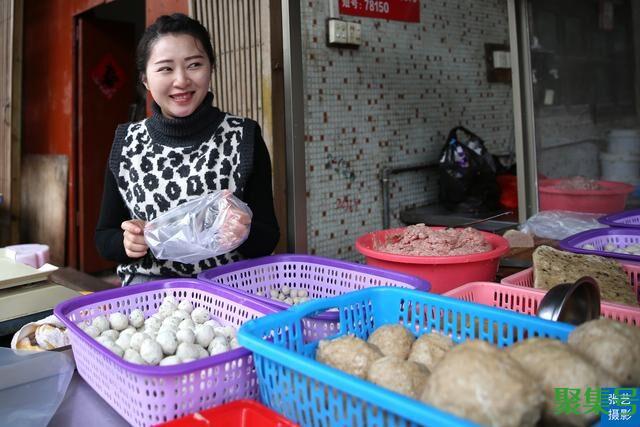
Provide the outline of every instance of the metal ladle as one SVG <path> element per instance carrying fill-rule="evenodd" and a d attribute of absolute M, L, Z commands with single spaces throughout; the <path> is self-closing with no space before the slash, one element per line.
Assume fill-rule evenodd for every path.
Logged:
<path fill-rule="evenodd" d="M 574 283 L 566 283 L 557 285 L 549 290 L 540 302 L 537 313 L 538 317 L 549 320 L 569 323 L 574 325 L 578 325 L 583 323 L 600 317 L 600 292 L 596 281 L 590 277 L 586 276 L 579 279 Z"/>

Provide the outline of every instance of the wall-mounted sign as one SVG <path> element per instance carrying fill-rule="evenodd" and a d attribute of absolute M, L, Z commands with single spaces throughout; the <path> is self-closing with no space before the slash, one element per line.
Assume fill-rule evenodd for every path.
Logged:
<path fill-rule="evenodd" d="M 401 21 L 412 22 L 420 22 L 420 0 L 339 0 L 339 10 L 341 14 Z"/>

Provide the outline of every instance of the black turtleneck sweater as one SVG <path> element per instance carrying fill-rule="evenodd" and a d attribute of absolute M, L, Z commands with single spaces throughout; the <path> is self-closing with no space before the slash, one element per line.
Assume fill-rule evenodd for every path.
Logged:
<path fill-rule="evenodd" d="M 250 208 L 253 214 L 249 238 L 237 249 L 244 257 L 252 258 L 271 254 L 279 238 L 279 230 L 273 206 L 271 166 L 268 150 L 256 125 L 253 148 L 253 161 L 250 170 L 243 171 L 248 177 L 242 199 Z M 119 157 L 114 155 L 116 145 L 122 140 L 128 124 L 119 126 L 114 141 L 114 146 L 105 175 L 101 209 L 95 235 L 95 240 L 98 251 L 104 258 L 125 264 L 136 260 L 127 256 L 124 247 L 121 223 L 132 218 L 119 190 L 116 179 Z M 196 146 L 211 135 L 221 123 L 226 114 L 211 105 L 213 96 L 209 93 L 203 103 L 192 115 L 184 118 L 169 119 L 163 116 L 158 105 L 153 103 L 153 115 L 147 120 L 146 125 L 153 143 L 174 147 Z"/>

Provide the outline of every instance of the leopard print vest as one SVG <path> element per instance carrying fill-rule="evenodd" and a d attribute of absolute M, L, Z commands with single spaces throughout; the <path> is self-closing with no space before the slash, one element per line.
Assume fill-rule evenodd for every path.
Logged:
<path fill-rule="evenodd" d="M 241 200 L 253 158 L 253 134 L 257 124 L 250 120 L 224 113 L 211 105 L 212 97 L 210 93 L 200 108 L 187 118 L 169 119 L 162 116 L 158 107 L 154 104 L 154 116 L 138 122 L 121 125 L 117 129 L 109 164 L 118 184 L 118 188 L 132 218 L 150 221 L 168 210 L 188 201 L 215 190 L 229 189 Z M 117 272 L 126 286 L 136 274 L 167 277 L 195 277 L 199 272 L 240 259 L 241 255 L 236 251 L 201 261 L 197 264 L 187 264 L 165 260 L 157 260 L 150 251 L 145 256 L 130 263 L 118 265 Z"/>

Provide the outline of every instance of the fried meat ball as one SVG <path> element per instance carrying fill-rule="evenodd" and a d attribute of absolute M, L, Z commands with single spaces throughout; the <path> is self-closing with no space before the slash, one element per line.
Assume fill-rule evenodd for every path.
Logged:
<path fill-rule="evenodd" d="M 413 334 L 403 326 L 399 324 L 388 324 L 378 328 L 372 333 L 367 341 L 370 344 L 374 345 L 386 356 L 397 356 L 403 359 L 406 359 L 410 351 L 415 338 Z"/>
<path fill-rule="evenodd" d="M 584 323 L 572 331 L 568 340 L 569 345 L 578 352 L 613 376 L 622 386 L 640 386 L 640 330 L 636 327 L 608 319 L 602 318 Z"/>
<path fill-rule="evenodd" d="M 483 341 L 470 340 L 456 346 L 446 353 L 431 373 L 420 400 L 437 408 L 486 426 L 505 427 L 534 427 L 539 420 L 544 401 L 542 389 L 534 379 L 524 371 L 522 367 L 505 352 Z"/>
<path fill-rule="evenodd" d="M 429 375 L 429 371 L 424 366 L 414 362 L 404 360 L 403 358 L 396 356 L 385 356 L 373 362 L 368 370 L 366 379 L 376 384 L 389 389 L 403 395 L 416 399 L 421 395 Z"/>
<path fill-rule="evenodd" d="M 518 362 L 525 370 L 529 374 L 542 385 L 545 395 L 545 405 L 542 416 L 545 425 L 561 425 L 584 426 L 597 419 L 599 415 L 594 413 L 566 414 L 567 413 L 556 414 L 555 410 L 557 403 L 555 395 L 555 388 L 578 388 L 583 391 L 588 388 L 617 387 L 617 382 L 609 375 L 564 343 L 554 339 L 542 338 L 531 338 L 518 343 L 506 350 L 509 355 Z"/>
<path fill-rule="evenodd" d="M 408 360 L 424 365 L 428 369 L 432 371 L 436 365 L 442 358 L 454 345 L 454 344 L 450 337 L 434 332 L 432 332 L 421 336 L 414 342 L 408 357 Z"/>
<path fill-rule="evenodd" d="M 345 335 L 330 341 L 326 340 L 321 340 L 316 351 L 316 360 L 340 370 L 363 379 L 365 378 L 371 363 L 383 356 L 379 350 L 362 339 L 349 335 Z"/>

